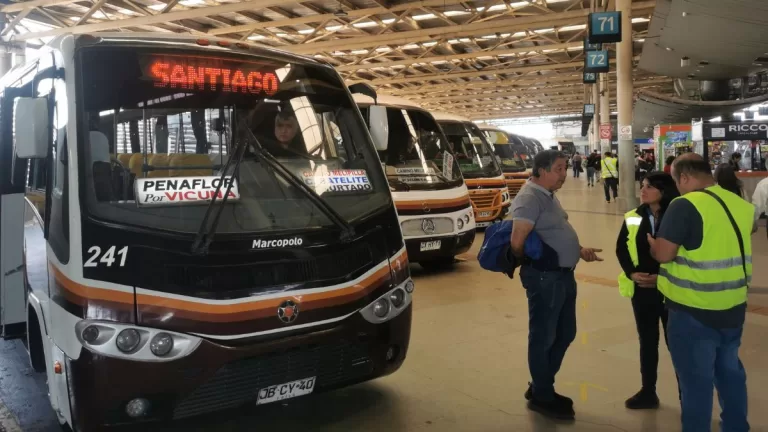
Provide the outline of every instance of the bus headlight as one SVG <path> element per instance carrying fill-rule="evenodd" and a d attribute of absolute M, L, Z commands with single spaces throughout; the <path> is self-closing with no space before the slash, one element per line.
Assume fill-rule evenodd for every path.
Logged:
<path fill-rule="evenodd" d="M 457 219 L 457 229 L 461 230 L 464 226 L 464 220 L 463 222 L 462 218 L 458 218 L 460 219 Z"/>
<path fill-rule="evenodd" d="M 156 334 L 152 339 L 150 343 L 150 348 L 151 352 L 159 357 L 165 356 L 173 349 L 174 341 L 172 336 L 167 333 L 162 332 Z"/>
<path fill-rule="evenodd" d="M 369 322 L 376 324 L 383 323 L 397 317 L 412 301 L 412 294 L 414 287 L 412 280 L 409 279 L 395 287 L 371 303 L 367 306 L 360 310 L 361 315 Z"/>
<path fill-rule="evenodd" d="M 469 223 L 470 221 L 470 217 L 471 219 L 470 213 L 464 215 L 464 219 L 465 223 Z"/>
<path fill-rule="evenodd" d="M 86 349 L 104 356 L 136 361 L 165 362 L 185 357 L 198 348 L 202 341 L 199 337 L 175 332 L 104 321 L 82 320 L 75 325 L 75 333 L 79 341 Z"/>
<path fill-rule="evenodd" d="M 141 336 L 137 329 L 129 328 L 120 332 L 117 337 L 116 342 L 118 349 L 124 353 L 128 353 L 134 351 L 138 346 L 141 341 Z"/>

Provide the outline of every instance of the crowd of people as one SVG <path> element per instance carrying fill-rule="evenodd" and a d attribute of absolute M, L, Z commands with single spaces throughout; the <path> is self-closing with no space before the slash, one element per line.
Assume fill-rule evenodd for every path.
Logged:
<path fill-rule="evenodd" d="M 752 273 L 751 235 L 757 228 L 756 207 L 743 198 L 743 190 L 732 166 L 720 166 L 713 175 L 708 162 L 696 154 L 690 153 L 665 161 L 665 171 L 654 171 L 653 165 L 641 176 L 640 206 L 626 213 L 616 241 L 616 256 L 622 270 L 618 280 L 620 295 L 631 299 L 640 347 L 641 389 L 625 401 L 627 409 L 655 409 L 660 403 L 656 390 L 660 338 L 663 332 L 677 377 L 683 432 L 706 432 L 710 430 L 713 402 L 713 388 L 717 389 L 721 409 L 722 430 L 738 432 L 748 431 L 746 374 L 738 353 L 745 321 L 747 292 Z M 535 155 L 532 176 L 513 201 L 511 248 L 521 265 L 520 276 L 528 298 L 529 314 L 529 335 L 528 358 L 532 380 L 525 394 L 529 409 L 553 418 L 568 419 L 575 416 L 572 400 L 555 392 L 555 378 L 569 346 L 576 336 L 576 285 L 574 270 L 580 261 L 603 261 L 598 255 L 602 250 L 583 246 L 555 194 L 567 177 L 567 156 L 555 150 L 546 150 Z M 615 201 L 618 178 L 618 160 L 609 151 L 601 157 L 597 152 L 586 157 L 588 187 L 593 187 L 598 170 L 605 186 L 606 201 L 610 202 L 609 189 Z M 534 231 L 553 252 L 534 259 L 526 256 L 526 238 Z M 574 176 L 578 176 L 574 155 Z M 585 159 L 578 156 L 579 168 Z M 768 181 L 764 181 L 767 197 Z"/>

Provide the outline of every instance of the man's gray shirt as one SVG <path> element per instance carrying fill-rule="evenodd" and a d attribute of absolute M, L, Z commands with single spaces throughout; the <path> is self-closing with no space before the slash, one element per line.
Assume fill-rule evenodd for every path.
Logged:
<path fill-rule="evenodd" d="M 564 267 L 574 267 L 580 261 L 580 246 L 577 234 L 568 221 L 568 216 L 553 193 L 529 180 L 526 183 L 512 202 L 512 221 L 526 221 L 534 225 L 534 231 L 540 236 L 543 241 L 557 252 L 559 259 L 559 266 Z"/>

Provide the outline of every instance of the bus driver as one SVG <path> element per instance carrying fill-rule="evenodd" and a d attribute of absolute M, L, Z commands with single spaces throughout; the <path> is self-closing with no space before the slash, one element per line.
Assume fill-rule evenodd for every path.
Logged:
<path fill-rule="evenodd" d="M 307 150 L 299 133 L 300 126 L 296 117 L 292 111 L 283 109 L 277 113 L 275 117 L 274 128 L 275 143 L 267 146 L 267 150 L 275 157 L 294 157 L 298 155 L 307 155 Z"/>

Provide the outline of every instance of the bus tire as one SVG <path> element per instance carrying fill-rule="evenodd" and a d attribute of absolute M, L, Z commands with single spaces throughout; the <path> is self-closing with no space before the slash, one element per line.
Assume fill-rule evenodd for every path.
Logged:
<path fill-rule="evenodd" d="M 447 270 L 453 267 L 454 263 L 454 257 L 443 257 L 425 261 L 420 261 L 419 263 L 421 267 L 428 271 L 441 270 Z"/>
<path fill-rule="evenodd" d="M 46 365 L 41 328 L 37 314 L 31 307 L 28 310 L 27 346 L 30 358 L 30 362 L 32 367 L 35 372 L 42 373 L 46 372 Z"/>

